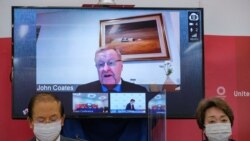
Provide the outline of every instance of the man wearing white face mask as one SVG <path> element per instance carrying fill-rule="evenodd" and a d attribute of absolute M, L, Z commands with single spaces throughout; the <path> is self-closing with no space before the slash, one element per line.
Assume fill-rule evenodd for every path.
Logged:
<path fill-rule="evenodd" d="M 64 137 L 60 135 L 61 129 L 62 128 L 65 116 L 64 114 L 64 110 L 63 106 L 61 102 L 54 94 L 43 93 L 33 96 L 31 99 L 28 106 L 28 119 L 30 127 L 33 130 L 35 137 L 30 140 L 31 141 L 76 141 L 76 140 Z"/>
<path fill-rule="evenodd" d="M 200 102 L 197 108 L 196 113 L 197 122 L 199 126 L 199 127 L 204 133 L 205 139 L 202 140 L 206 141 L 234 141 L 233 139 L 229 139 L 232 133 L 232 127 L 234 119 L 234 116 L 232 111 L 228 104 L 223 100 L 221 98 L 215 97 L 210 99 L 205 99 Z"/>

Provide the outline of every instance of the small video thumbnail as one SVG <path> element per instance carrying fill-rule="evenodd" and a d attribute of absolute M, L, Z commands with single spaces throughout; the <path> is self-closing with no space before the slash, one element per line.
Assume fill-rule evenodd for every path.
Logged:
<path fill-rule="evenodd" d="M 119 114 L 127 113 L 128 114 L 145 114 L 146 112 L 146 97 L 145 93 L 110 93 L 110 113 Z"/>
<path fill-rule="evenodd" d="M 148 102 L 148 113 L 152 115 L 165 115 L 166 113 L 166 94 L 164 93 L 160 93 L 156 95 Z"/>
<path fill-rule="evenodd" d="M 72 100 L 73 106 L 73 112 L 78 113 L 107 113 L 109 112 L 108 99 L 108 93 L 73 93 L 73 102 Z"/>

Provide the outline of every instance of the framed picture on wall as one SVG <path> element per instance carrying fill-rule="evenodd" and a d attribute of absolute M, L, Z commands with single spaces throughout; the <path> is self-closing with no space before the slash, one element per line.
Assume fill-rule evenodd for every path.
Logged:
<path fill-rule="evenodd" d="M 118 48 L 121 52 L 124 61 L 141 60 L 166 60 L 170 59 L 169 50 L 167 42 L 166 29 L 163 21 L 163 17 L 161 13 L 156 14 L 144 15 L 129 17 L 125 17 L 113 19 L 100 20 L 100 24 L 101 28 L 100 29 L 100 46 L 105 46 Z"/>

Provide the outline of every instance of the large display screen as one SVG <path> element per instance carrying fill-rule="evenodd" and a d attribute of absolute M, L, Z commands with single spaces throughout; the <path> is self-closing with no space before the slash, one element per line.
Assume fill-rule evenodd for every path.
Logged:
<path fill-rule="evenodd" d="M 13 70 L 12 85 L 12 118 L 25 118 L 27 113 L 27 106 L 29 101 L 32 96 L 38 93 L 47 92 L 53 93 L 59 97 L 63 102 L 67 116 L 74 118 L 95 117 L 99 116 L 110 117 L 122 116 L 126 117 L 156 115 L 164 113 L 169 118 L 194 118 L 195 108 L 204 95 L 203 56 L 203 8 L 162 8 L 92 8 L 52 7 L 12 7 Z M 77 90 L 79 86 L 93 82 L 99 81 L 96 65 L 94 60 L 95 56 L 95 51 L 103 46 L 115 47 L 119 49 L 122 55 L 123 66 L 121 76 L 123 81 L 144 87 L 147 91 L 143 92 L 134 91 L 132 87 L 128 90 L 117 93 L 110 92 L 106 93 L 99 90 L 101 88 L 91 88 L 79 91 Z M 124 109 L 127 103 L 132 99 L 136 101 L 135 110 L 128 110 Z"/>

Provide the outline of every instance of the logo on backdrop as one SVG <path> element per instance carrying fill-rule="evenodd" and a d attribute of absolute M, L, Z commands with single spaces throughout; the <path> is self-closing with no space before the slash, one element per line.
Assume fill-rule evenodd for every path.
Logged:
<path fill-rule="evenodd" d="M 224 86 L 218 86 L 216 90 L 217 94 L 217 97 L 223 98 L 223 100 L 226 96 L 226 90 Z"/>
<path fill-rule="evenodd" d="M 249 91 L 241 90 L 243 91 L 234 90 L 233 95 L 236 97 L 250 97 L 250 92 Z M 218 86 L 216 90 L 217 96 L 218 97 L 223 98 L 223 100 L 226 96 L 226 88 L 223 86 Z"/>

